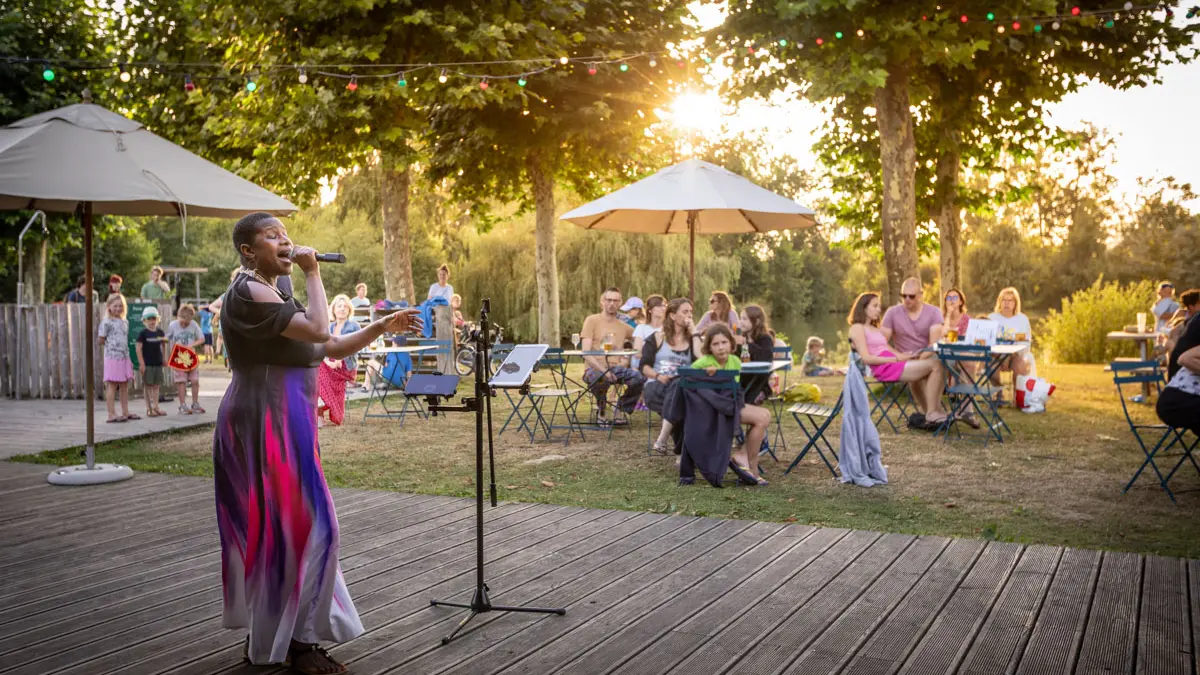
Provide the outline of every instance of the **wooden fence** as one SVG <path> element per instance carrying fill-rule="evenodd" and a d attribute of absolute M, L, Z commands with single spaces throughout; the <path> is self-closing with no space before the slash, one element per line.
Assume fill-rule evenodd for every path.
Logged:
<path fill-rule="evenodd" d="M 103 354 L 95 335 L 85 336 L 85 304 L 18 305 L 0 303 L 0 396 L 12 398 L 20 391 L 21 398 L 68 399 L 85 397 L 85 348 L 94 349 L 94 375 L 97 397 L 103 397 Z M 105 306 L 96 304 L 93 332 L 104 317 Z M 160 314 L 165 318 L 173 314 L 169 302 L 159 305 Z M 141 392 L 141 382 L 135 379 L 130 393 Z M 20 372 L 17 372 L 18 347 L 21 351 Z M 18 328 L 18 311 L 22 319 Z"/>

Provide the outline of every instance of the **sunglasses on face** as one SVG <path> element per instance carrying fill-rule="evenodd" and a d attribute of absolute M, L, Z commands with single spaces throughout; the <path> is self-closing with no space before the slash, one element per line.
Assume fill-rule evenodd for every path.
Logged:
<path fill-rule="evenodd" d="M 959 296 L 955 295 L 950 295 L 946 296 L 946 301 L 955 301 L 959 300 Z"/>
<path fill-rule="evenodd" d="M 916 294 L 907 294 L 903 293 L 902 292 L 901 297 L 905 299 L 915 299 L 919 296 Z"/>

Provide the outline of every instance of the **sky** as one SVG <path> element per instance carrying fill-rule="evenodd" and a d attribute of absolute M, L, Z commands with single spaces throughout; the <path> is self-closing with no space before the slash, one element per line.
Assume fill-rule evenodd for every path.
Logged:
<path fill-rule="evenodd" d="M 1047 108 L 1050 122 L 1064 128 L 1078 128 L 1087 122 L 1108 129 L 1117 139 L 1117 162 L 1108 169 L 1118 181 L 1118 190 L 1130 196 L 1135 192 L 1138 178 L 1172 176 L 1200 191 L 1200 62 L 1187 65 L 1176 64 L 1160 70 L 1161 83 L 1122 91 L 1092 83 Z M 777 149 L 815 166 L 815 159 L 810 150 L 823 120 L 821 113 L 810 103 L 780 98 L 770 105 L 759 103 L 744 104 L 735 116 L 724 110 L 724 120 L 733 131 L 767 129 Z M 680 111 L 688 110 L 689 122 L 704 132 L 712 132 L 715 122 L 710 118 L 721 117 L 719 102 L 711 92 L 697 92 Z M 722 18 L 721 6 L 695 3 L 691 6 L 702 28 L 718 25 Z M 708 100 L 711 111 L 698 111 L 695 102 Z M 1191 206 L 1200 207 L 1200 199 Z"/>

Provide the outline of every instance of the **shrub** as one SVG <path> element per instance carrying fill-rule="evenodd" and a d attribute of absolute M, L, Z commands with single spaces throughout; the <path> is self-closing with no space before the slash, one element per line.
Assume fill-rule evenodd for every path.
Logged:
<path fill-rule="evenodd" d="M 1061 313 L 1052 309 L 1038 331 L 1039 339 L 1050 360 L 1063 363 L 1106 363 L 1119 356 L 1135 356 L 1139 351 L 1134 341 L 1107 340 L 1107 332 L 1122 330 L 1124 326 L 1135 323 L 1137 312 L 1148 312 L 1155 294 L 1154 283 L 1148 280 L 1124 285 L 1114 282 L 1104 283 L 1102 276 L 1089 287 L 1075 292 L 1068 298 L 1064 298 Z M 1148 317 L 1152 326 L 1154 318 Z"/>

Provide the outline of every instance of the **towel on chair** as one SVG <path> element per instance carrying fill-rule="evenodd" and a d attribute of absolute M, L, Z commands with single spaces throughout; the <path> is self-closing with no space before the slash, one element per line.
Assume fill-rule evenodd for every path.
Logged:
<path fill-rule="evenodd" d="M 866 487 L 887 483 L 887 472 L 881 461 L 881 445 L 879 435 L 871 417 L 867 388 L 862 372 L 857 367 L 847 369 L 844 385 L 841 436 L 838 468 L 842 475 L 841 482 L 851 482 L 859 486 Z"/>

